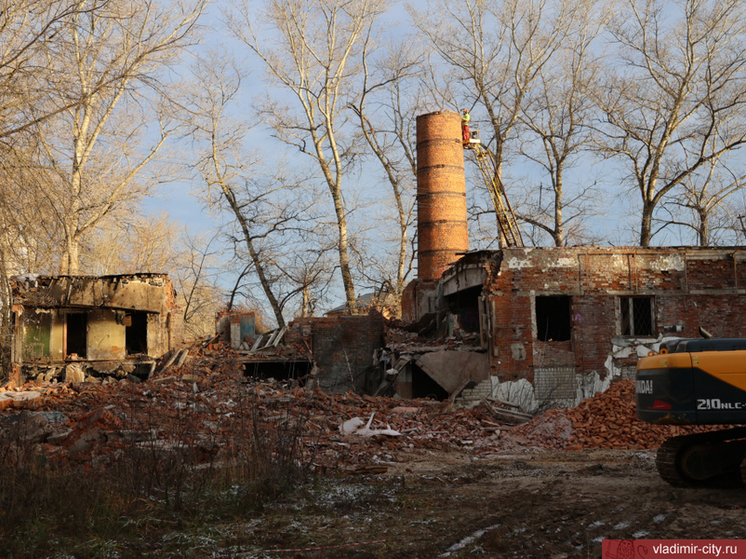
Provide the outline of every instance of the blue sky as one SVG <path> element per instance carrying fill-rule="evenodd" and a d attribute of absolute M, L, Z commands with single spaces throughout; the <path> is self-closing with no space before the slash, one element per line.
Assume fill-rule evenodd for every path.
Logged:
<path fill-rule="evenodd" d="M 599 215 L 586 219 L 585 224 L 609 244 L 634 244 L 637 230 L 637 215 L 639 204 L 639 195 L 626 189 L 623 180 L 614 167 L 607 162 L 600 164 L 591 154 L 580 158 L 577 166 L 568 172 L 566 179 L 568 183 L 583 184 L 599 183 L 598 199 L 600 208 Z M 195 234 L 206 232 L 210 234 L 221 227 L 220 221 L 204 211 L 201 203 L 193 193 L 200 185 L 186 181 L 160 186 L 157 196 L 145 201 L 147 211 L 155 213 L 166 212 L 177 222 Z M 247 48 L 241 45 L 222 28 L 220 8 L 227 4 L 219 1 L 211 3 L 202 24 L 207 26 L 204 48 L 222 43 L 236 50 L 236 58 L 245 62 L 246 67 L 255 66 L 247 81 L 244 94 L 245 106 L 240 111 L 251 118 L 251 99 L 265 92 L 262 66 L 252 58 Z M 385 190 L 380 170 L 375 167 L 364 167 L 363 171 L 347 179 L 348 197 L 358 196 L 369 209 Z M 250 146 L 266 158 L 272 158 L 282 151 L 290 154 L 291 160 L 311 166 L 311 160 L 290 151 L 258 124 L 250 136 Z M 506 173 L 506 184 L 520 184 L 536 189 L 541 183 L 545 189 L 549 183 L 529 164 L 509 167 Z M 392 37 L 400 37 L 410 31 L 409 18 L 402 2 L 393 2 L 385 19 Z M 674 231 L 653 240 L 660 244 L 678 245 L 691 243 L 692 239 L 680 232 Z M 365 226 L 374 210 L 363 209 L 355 214 L 353 221 L 359 227 Z M 340 280 L 329 307 L 335 306 L 343 300 Z M 478 171 L 467 161 L 467 175 L 472 176 Z M 479 122 L 478 114 L 472 124 L 486 128 L 486 122 Z M 185 144 L 181 152 L 185 157 L 190 152 Z M 359 285 L 357 293 L 361 294 L 368 290 Z M 469 183 L 467 196 L 475 196 Z M 233 277 L 225 277 L 226 283 L 232 283 Z M 427 2 L 419 2 L 420 7 L 428 7 Z M 483 248 L 488 245 L 473 245 L 473 248 Z M 431 107 L 436 111 L 442 107 Z"/>

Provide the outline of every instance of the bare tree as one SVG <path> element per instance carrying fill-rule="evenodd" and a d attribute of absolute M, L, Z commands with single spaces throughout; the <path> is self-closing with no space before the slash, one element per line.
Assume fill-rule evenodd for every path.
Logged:
<path fill-rule="evenodd" d="M 48 177 L 43 171 L 27 164 L 28 159 L 34 156 L 16 149 L 0 150 L 0 247 L 8 274 L 27 273 L 52 273 L 59 258 L 55 253 L 61 237 L 59 227 L 54 218 L 53 212 L 43 199 L 37 199 L 36 190 L 41 184 L 46 184 Z"/>
<path fill-rule="evenodd" d="M 600 67 L 594 54 L 595 43 L 603 25 L 605 16 L 597 2 L 578 3 L 582 8 L 572 22 L 571 31 L 550 64 L 538 68 L 534 87 L 529 89 L 520 109 L 520 123 L 525 129 L 520 140 L 520 153 L 542 170 L 541 177 L 548 177 L 549 186 L 547 196 L 542 199 L 543 187 L 536 189 L 533 180 L 522 211 L 517 215 L 521 220 L 539 229 L 549 236 L 555 246 L 563 246 L 567 241 L 582 242 L 585 231 L 582 220 L 590 214 L 589 204 L 592 184 L 585 187 L 578 185 L 567 196 L 566 171 L 577 165 L 580 154 L 588 151 L 593 139 L 592 119 L 596 116 L 592 97 L 598 85 Z"/>
<path fill-rule="evenodd" d="M 412 8 L 414 23 L 446 65 L 444 72 L 451 76 L 446 89 L 441 95 L 452 108 L 467 108 L 486 115 L 491 136 L 486 143 L 493 159 L 494 179 L 487 187 L 496 191 L 489 194 L 493 201 L 500 200 L 504 189 L 502 182 L 508 144 L 514 137 L 528 96 L 544 68 L 555 58 L 579 13 L 583 13 L 582 2 L 566 2 L 562 0 L 440 0 L 429 4 L 426 11 L 418 12 Z M 498 215 L 501 210 L 496 206 L 495 211 Z"/>
<path fill-rule="evenodd" d="M 230 215 L 230 224 L 225 233 L 242 268 L 232 291 L 229 307 L 233 306 L 235 297 L 250 278 L 257 278 L 263 296 L 270 305 L 279 327 L 285 325 L 284 310 L 289 301 L 303 292 L 314 273 L 309 270 L 301 274 L 293 263 L 297 258 L 292 255 L 298 252 L 315 252 L 308 225 L 315 217 L 310 210 L 315 204 L 302 186 L 304 181 L 290 176 L 279 170 L 269 171 L 258 162 L 258 156 L 249 156 L 245 139 L 252 127 L 243 119 L 232 114 L 241 89 L 242 73 L 225 53 L 213 53 L 194 67 L 196 86 L 189 102 L 190 114 L 188 123 L 198 151 L 197 170 L 206 187 L 203 198 L 208 205 Z M 301 235 L 304 247 L 297 247 Z M 252 298 L 250 293 L 245 293 L 247 300 Z"/>
<path fill-rule="evenodd" d="M 58 91 L 65 77 L 46 64 L 50 55 L 50 43 L 69 18 L 81 12 L 98 9 L 96 5 L 86 5 L 78 0 L 0 0 L 0 141 L 8 142 L 9 138 L 74 105 L 76 100 L 58 98 L 53 102 L 54 92 Z"/>
<path fill-rule="evenodd" d="M 364 79 L 359 97 L 351 106 L 358 118 L 361 131 L 374 157 L 381 166 L 393 196 L 394 219 L 396 232 L 395 273 L 391 275 L 389 263 L 376 261 L 371 267 L 371 255 L 365 255 L 366 263 L 361 273 L 370 281 L 377 281 L 370 272 L 377 272 L 379 283 L 385 284 L 393 296 L 400 298 L 412 268 L 413 258 L 409 233 L 414 221 L 414 210 L 416 170 L 414 129 L 416 116 L 423 110 L 417 76 L 420 56 L 404 45 L 394 45 L 378 63 L 371 66 L 367 58 L 363 59 Z M 362 54 L 367 55 L 367 49 Z"/>
<path fill-rule="evenodd" d="M 381 0 L 268 0 L 259 18 L 259 10 L 247 1 L 227 18 L 229 27 L 263 62 L 269 81 L 291 97 L 287 102 L 268 97 L 263 107 L 262 116 L 274 129 L 277 137 L 312 158 L 323 176 L 333 203 L 338 237 L 339 266 L 348 308 L 352 314 L 356 314 L 356 296 L 349 258 L 348 213 L 343 194 L 346 165 L 352 152 L 353 143 L 344 137 L 347 105 L 355 97 L 355 88 L 359 83 L 359 69 L 354 64 L 362 58 L 361 50 L 369 47 L 368 36 L 386 4 Z M 266 26 L 263 30 L 257 28 L 257 22 Z"/>
<path fill-rule="evenodd" d="M 65 73 L 64 89 L 55 90 L 55 95 L 70 100 L 69 109 L 39 123 L 33 131 L 41 147 L 40 166 L 50 170 L 51 180 L 37 193 L 50 203 L 64 232 L 64 256 L 61 266 L 62 273 L 77 274 L 79 269 L 81 239 L 116 209 L 146 194 L 154 182 L 142 178 L 142 172 L 155 158 L 174 128 L 163 111 L 164 93 L 158 80 L 158 72 L 174 60 L 188 44 L 206 0 L 170 3 L 149 0 L 133 3 L 123 0 L 79 0 L 80 10 L 65 18 L 55 35 L 48 54 L 49 63 L 56 71 Z M 155 114 L 161 115 L 154 130 L 144 124 Z"/>
<path fill-rule="evenodd" d="M 727 154 L 741 148 L 746 140 L 746 123 L 744 112 L 746 100 L 746 12 L 746 5 L 740 1 L 685 0 L 680 2 L 626 0 L 624 11 L 613 22 L 611 32 L 619 51 L 617 72 L 611 73 L 599 102 L 605 116 L 601 128 L 604 133 L 599 145 L 604 154 L 621 162 L 626 171 L 626 178 L 639 194 L 642 205 L 640 220 L 639 241 L 642 246 L 649 246 L 653 236 L 653 222 L 656 209 L 672 191 L 707 175 L 707 166 L 714 165 Z"/>
<path fill-rule="evenodd" d="M 100 226 L 88 236 L 81 249 L 81 263 L 86 270 L 95 275 L 130 274 L 141 272 L 170 273 L 179 268 L 181 259 L 185 256 L 183 237 L 177 224 L 166 214 L 151 215 L 143 214 L 140 208 L 134 205 L 128 208 L 131 217 L 125 220 L 110 218 L 101 222 Z"/>
<path fill-rule="evenodd" d="M 737 221 L 738 211 L 726 202 L 746 185 L 746 174 L 737 175 L 723 161 L 715 160 L 682 181 L 681 188 L 676 190 L 671 198 L 662 205 L 663 214 L 653 221 L 661 229 L 674 225 L 694 232 L 698 245 L 704 247 L 716 244 L 720 236 L 740 227 Z"/>
<path fill-rule="evenodd" d="M 196 338 L 214 334 L 216 312 L 224 306 L 224 290 L 220 288 L 219 283 L 223 264 L 219 259 L 221 251 L 215 246 L 216 236 L 209 237 L 201 236 L 194 237 L 184 233 L 178 266 L 171 272 L 177 292 L 177 300 L 183 310 L 183 317 L 186 335 Z"/>
<path fill-rule="evenodd" d="M 30 273 L 49 273 L 53 270 L 56 259 L 55 250 L 58 245 L 60 233 L 49 207 L 35 198 L 32 186 L 36 180 L 44 179 L 37 170 L 26 165 L 26 154 L 16 149 L 2 149 L 8 146 L 0 146 L 0 375 L 9 368 L 12 333 L 11 309 L 12 305 L 9 278 L 15 275 Z"/>

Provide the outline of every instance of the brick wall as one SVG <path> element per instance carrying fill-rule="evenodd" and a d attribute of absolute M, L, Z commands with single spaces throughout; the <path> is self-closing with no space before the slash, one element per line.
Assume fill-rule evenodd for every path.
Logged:
<path fill-rule="evenodd" d="M 491 368 L 503 380 L 534 379 L 534 368 L 549 372 L 559 367 L 566 372 L 572 366 L 578 374 L 605 373 L 605 363 L 613 350 L 612 339 L 622 342 L 620 297 L 642 296 L 651 298 L 654 318 L 654 338 L 663 335 L 698 337 L 700 326 L 720 337 L 746 337 L 743 321 L 746 316 L 746 266 L 741 248 L 705 249 L 694 248 L 576 247 L 539 249 L 508 249 L 495 253 L 483 291 L 488 294 L 492 325 Z M 536 338 L 535 297 L 543 295 L 566 295 L 571 297 L 571 341 L 541 342 Z M 629 369 L 637 359 L 635 354 L 617 360 L 614 366 Z"/>
<path fill-rule="evenodd" d="M 305 338 L 311 347 L 313 357 L 320 370 L 319 377 L 319 385 L 321 389 L 331 392 L 345 392 L 351 390 L 361 393 L 369 393 L 376 389 L 380 381 L 381 371 L 372 365 L 374 350 L 383 346 L 383 318 L 378 312 L 369 315 L 295 319 L 290 325 L 286 342 L 291 343 L 298 343 Z"/>
<path fill-rule="evenodd" d="M 427 313 L 436 311 L 437 301 L 437 282 L 418 279 L 414 279 L 405 288 L 401 296 L 402 318 L 403 322 L 415 322 Z"/>

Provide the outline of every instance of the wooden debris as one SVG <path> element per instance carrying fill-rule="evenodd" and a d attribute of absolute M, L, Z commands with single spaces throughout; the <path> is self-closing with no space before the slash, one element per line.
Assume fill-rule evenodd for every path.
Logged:
<path fill-rule="evenodd" d="M 519 424 L 528 422 L 532 419 L 532 415 L 521 412 L 499 408 L 492 405 L 486 400 L 480 403 L 487 409 L 494 418 L 510 424 Z"/>

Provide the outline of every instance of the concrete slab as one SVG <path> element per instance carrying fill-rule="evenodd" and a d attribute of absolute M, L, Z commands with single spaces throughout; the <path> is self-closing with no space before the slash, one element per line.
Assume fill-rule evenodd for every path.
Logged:
<path fill-rule="evenodd" d="M 478 383 L 489 378 L 490 374 L 489 360 L 487 354 L 479 352 L 444 350 L 424 354 L 417 360 L 416 364 L 446 391 L 451 394 L 468 379 Z"/>

